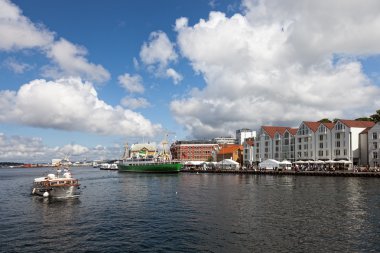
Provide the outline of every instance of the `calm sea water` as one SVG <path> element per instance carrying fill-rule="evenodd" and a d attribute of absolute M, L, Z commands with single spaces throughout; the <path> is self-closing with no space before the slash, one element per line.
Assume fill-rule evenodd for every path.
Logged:
<path fill-rule="evenodd" d="M 184 173 L 167 175 L 159 174 L 139 174 L 119 173 L 115 171 L 103 171 L 92 168 L 73 168 L 73 173 L 82 183 L 82 195 L 77 199 L 53 200 L 30 196 L 31 184 L 34 178 L 42 175 L 47 169 L 0 169 L 0 251 L 5 252 L 265 252 L 380 252 L 380 178 L 353 178 L 249 175 L 189 174 Z"/>

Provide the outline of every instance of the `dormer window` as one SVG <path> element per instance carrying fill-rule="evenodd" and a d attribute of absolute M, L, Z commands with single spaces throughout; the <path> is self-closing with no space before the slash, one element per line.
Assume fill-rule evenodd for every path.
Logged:
<path fill-rule="evenodd" d="M 345 128 L 345 127 L 341 122 L 337 122 L 339 123 L 336 123 L 335 128 L 337 130 L 344 130 Z"/>

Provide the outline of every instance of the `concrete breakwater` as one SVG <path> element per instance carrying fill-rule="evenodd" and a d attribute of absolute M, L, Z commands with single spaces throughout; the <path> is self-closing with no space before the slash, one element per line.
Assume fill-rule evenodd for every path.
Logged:
<path fill-rule="evenodd" d="M 366 172 L 344 171 L 297 171 L 287 170 L 283 171 L 265 170 L 208 170 L 183 170 L 180 172 L 189 173 L 206 173 L 229 174 L 245 174 L 268 175 L 274 175 L 279 176 L 283 175 L 300 176 L 319 176 L 352 177 L 380 177 L 380 172 Z"/>

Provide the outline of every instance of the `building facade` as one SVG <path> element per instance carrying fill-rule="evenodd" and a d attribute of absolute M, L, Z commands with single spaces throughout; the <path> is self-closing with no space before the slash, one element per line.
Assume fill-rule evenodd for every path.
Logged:
<path fill-rule="evenodd" d="M 172 159 L 176 160 L 185 161 L 212 161 L 214 156 L 218 150 L 219 146 L 216 142 L 212 141 L 195 140 L 193 141 L 177 141 L 171 145 L 170 149 L 172 157 Z"/>
<path fill-rule="evenodd" d="M 359 151 L 359 137 L 360 133 L 364 131 L 368 127 L 372 127 L 376 124 L 374 122 L 366 121 L 344 120 L 338 120 L 335 124 L 332 130 L 332 146 L 331 150 L 332 152 L 331 159 L 336 161 L 341 160 L 351 161 L 355 165 L 359 165 L 360 152 Z"/>
<path fill-rule="evenodd" d="M 229 159 L 233 160 L 241 165 L 242 165 L 243 159 L 243 147 L 242 145 L 234 144 L 227 144 L 229 145 L 225 145 L 221 146 L 219 151 L 217 154 L 217 160 L 215 161 L 219 162 L 225 159 Z"/>
<path fill-rule="evenodd" d="M 283 160 L 283 145 L 285 145 L 285 141 L 284 141 L 283 137 L 286 131 L 292 129 L 288 127 L 274 126 L 262 126 L 259 130 L 255 142 L 255 147 L 253 150 L 253 154 L 255 163 L 259 163 L 267 159 Z M 291 139 L 290 136 L 287 136 L 289 141 Z M 288 146 L 292 144 L 287 143 Z M 288 150 L 285 151 L 288 152 Z"/>
<path fill-rule="evenodd" d="M 243 145 L 245 139 L 248 138 L 255 138 L 256 136 L 256 131 L 250 130 L 252 129 L 244 128 L 242 129 L 236 130 L 236 143 L 240 145 Z"/>
<path fill-rule="evenodd" d="M 255 160 L 254 156 L 255 140 L 252 136 L 251 138 L 246 138 L 244 142 L 243 143 L 243 165 L 248 167 L 249 166 L 253 165 L 253 164 Z"/>
<path fill-rule="evenodd" d="M 379 167 L 380 165 L 380 122 L 378 122 L 372 127 L 368 130 L 368 162 L 369 166 L 374 167 Z"/>

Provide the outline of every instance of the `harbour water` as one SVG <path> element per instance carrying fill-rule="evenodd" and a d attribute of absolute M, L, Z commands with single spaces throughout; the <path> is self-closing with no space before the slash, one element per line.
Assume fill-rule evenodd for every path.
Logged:
<path fill-rule="evenodd" d="M 122 173 L 83 167 L 72 169 L 73 175 L 80 180 L 82 191 L 79 199 L 52 200 L 30 195 L 31 185 L 34 178 L 43 175 L 46 169 L 0 169 L 0 252 L 200 252 L 370 252 L 380 252 L 380 178 L 316 177 L 259 175 L 213 174 L 144 174 Z"/>

